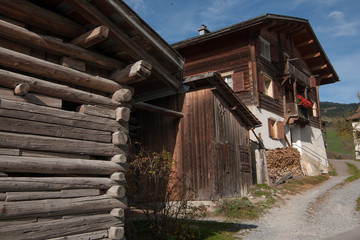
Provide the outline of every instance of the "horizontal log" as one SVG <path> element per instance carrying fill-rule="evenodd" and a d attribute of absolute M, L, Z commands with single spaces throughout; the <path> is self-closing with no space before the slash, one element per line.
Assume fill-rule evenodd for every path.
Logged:
<path fill-rule="evenodd" d="M 72 84 L 101 91 L 108 93 L 113 93 L 119 89 L 130 88 L 114 81 L 97 76 L 95 76 L 66 67 L 53 63 L 34 57 L 30 56 L 0 47 L 0 65 L 9 68 L 19 70 L 30 73 L 60 81 L 61 82 Z"/>
<path fill-rule="evenodd" d="M 81 128 L 92 129 L 116 132 L 114 131 L 124 130 L 125 127 L 124 123 L 118 122 L 112 119 L 89 115 L 63 110 L 45 107 L 32 104 L 24 103 L 2 99 L 0 99 L 0 116 L 31 120 L 35 121 L 51 123 L 68 126 L 80 127 Z"/>
<path fill-rule="evenodd" d="M 0 38 L 0 47 L 1 47 L 9 49 L 22 53 L 29 55 L 30 55 L 31 52 L 30 47 L 24 45 L 20 43 L 18 43 L 8 40 Z"/>
<path fill-rule="evenodd" d="M 78 70 L 84 72 L 86 71 L 86 66 L 85 62 L 72 58 L 68 57 L 64 57 L 61 59 L 61 63 L 63 66 Z"/>
<path fill-rule="evenodd" d="M 122 239 L 124 236 L 124 228 L 122 227 L 110 227 L 108 231 L 108 235 L 109 239 Z"/>
<path fill-rule="evenodd" d="M 114 156 L 111 158 L 111 161 L 116 163 L 118 164 L 122 164 L 127 162 L 127 156 L 124 154 L 118 154 Z"/>
<path fill-rule="evenodd" d="M 52 191 L 70 189 L 109 189 L 115 182 L 107 178 L 91 177 L 41 177 L 43 178 L 35 177 L 0 177 L 0 192 L 5 192 L 36 191 Z"/>
<path fill-rule="evenodd" d="M 47 106 L 55 108 L 60 108 L 62 107 L 62 103 L 61 99 L 51 97 L 38 94 L 35 94 L 29 93 L 24 96 L 21 96 L 15 95 L 13 90 L 11 89 L 4 88 L 0 88 L 0 98 L 3 99 L 11 100 L 21 102 L 25 102 L 34 104 L 38 105 Z"/>
<path fill-rule="evenodd" d="M 99 239 L 103 239 L 107 238 L 108 234 L 108 231 L 106 230 L 100 230 L 102 231 L 91 232 L 80 234 L 69 236 L 47 239 L 50 240 L 88 240 Z"/>
<path fill-rule="evenodd" d="M 116 101 L 120 103 L 123 103 L 131 101 L 133 93 L 134 92 L 132 92 L 128 89 L 119 89 L 121 90 L 117 90 L 112 96 L 112 100 Z"/>
<path fill-rule="evenodd" d="M 52 158 L 54 157 L 59 158 L 69 158 L 86 159 L 90 159 L 90 155 L 80 154 L 62 153 L 51 152 L 47 151 L 47 152 L 38 151 L 34 151 L 21 149 L 19 152 L 21 153 L 17 156 L 21 156 L 35 157 Z M 5 155 L 10 155 L 8 154 L 2 154 Z"/>
<path fill-rule="evenodd" d="M 103 41 L 107 39 L 109 34 L 109 28 L 105 26 L 100 26 L 87 32 L 72 40 L 71 43 L 75 45 L 79 46 L 83 48 L 88 48 Z"/>
<path fill-rule="evenodd" d="M 76 234 L 80 234 L 102 230 L 104 230 L 114 226 L 123 226 L 123 222 L 117 218 L 108 214 L 103 214 L 99 215 L 92 215 L 73 218 L 56 220 L 46 222 L 36 223 L 30 223 L 18 225 L 10 225 L 6 227 L 0 228 L 0 235 L 3 240 L 37 239 L 49 239 L 53 238 L 68 239 L 66 238 L 60 238 L 66 236 L 71 236 Z M 71 239 L 77 239 L 75 238 L 68 238 Z"/>
<path fill-rule="evenodd" d="M 115 69 L 123 67 L 125 65 L 119 61 L 91 51 L 87 50 L 69 43 L 64 43 L 53 38 L 35 33 L 28 30 L 5 21 L 0 20 L 0 36 L 17 42 L 23 45 L 26 45 L 31 47 L 45 50 L 45 51 L 60 55 L 64 55 L 85 61 L 91 64 L 108 69 Z"/>
<path fill-rule="evenodd" d="M 150 64 L 143 60 L 141 60 L 133 64 L 131 64 L 126 67 L 122 69 L 119 69 L 115 71 L 111 74 L 110 78 L 117 82 L 125 84 L 133 84 L 144 80 L 150 77 L 151 73 L 151 68 L 152 68 Z"/>
<path fill-rule="evenodd" d="M 80 113 L 97 116 L 100 116 L 112 119 L 115 119 L 115 110 L 113 109 L 108 108 L 96 105 L 81 105 L 78 111 Z"/>
<path fill-rule="evenodd" d="M 4 117 L 0 117 L 0 130 L 9 132 L 24 133 L 56 137 L 65 138 L 84 140 L 99 142 L 110 143 L 112 138 L 111 132 L 107 132 L 98 130 L 86 129 L 67 126 L 60 125 L 56 124 L 46 123 L 16 119 L 11 119 Z"/>
<path fill-rule="evenodd" d="M 4 155 L 19 156 L 20 154 L 20 150 L 15 148 L 0 148 L 0 155 Z"/>
<path fill-rule="evenodd" d="M 5 197 L 5 201 L 9 202 L 16 201 L 26 201 L 33 200 L 48 199 L 67 198 L 82 197 L 95 196 L 99 196 L 100 194 L 100 190 L 98 189 L 68 189 L 70 190 L 53 191 L 49 191 L 23 192 L 6 192 Z"/>
<path fill-rule="evenodd" d="M 125 213 L 124 209 L 120 208 L 115 208 L 111 210 L 110 215 L 115 216 L 113 217 L 123 218 L 125 214 Z"/>
<path fill-rule="evenodd" d="M 81 197 L 92 196 L 96 196 L 100 195 L 100 190 L 98 189 L 71 189 L 69 190 L 61 190 L 61 198 Z"/>
<path fill-rule="evenodd" d="M 118 121 L 123 121 L 128 122 L 130 120 L 131 110 L 130 108 L 126 107 L 119 107 L 115 109 L 115 120 Z"/>
<path fill-rule="evenodd" d="M 181 112 L 176 111 L 164 108 L 150 104 L 144 103 L 140 102 L 142 103 L 136 103 L 132 104 L 133 107 L 147 111 L 157 113 L 162 115 L 171 116 L 169 117 L 183 118 L 184 116 L 185 115 Z"/>
<path fill-rule="evenodd" d="M 99 156 L 112 156 L 118 154 L 124 154 L 127 150 L 127 146 L 115 146 L 114 144 L 102 143 L 80 140 L 49 137 L 42 136 L 0 132 L 0 147 L 9 148 L 18 148 L 31 150 L 46 151 L 67 153 L 84 154 Z"/>
<path fill-rule="evenodd" d="M 0 155 L 0 171 L 9 172 L 41 173 L 60 174 L 84 174 L 91 175 L 89 174 L 99 175 L 101 174 L 106 175 L 110 175 L 115 172 L 124 172 L 125 170 L 122 166 L 110 161 L 91 160 L 77 159 L 53 158 L 23 157 L 11 156 Z"/>
<path fill-rule="evenodd" d="M 116 198 L 121 198 L 125 197 L 126 192 L 125 187 L 124 187 L 120 185 L 116 185 L 112 186 L 112 187 L 108 189 L 106 194 L 109 196 Z"/>
<path fill-rule="evenodd" d="M 15 95 L 23 96 L 29 92 L 30 88 L 30 86 L 26 83 L 21 83 L 17 85 L 14 90 Z"/>
<path fill-rule="evenodd" d="M 119 106 L 119 102 L 115 101 L 110 98 L 96 94 L 72 88 L 68 86 L 55 83 L 16 73 L 0 69 L 0 86 L 11 88 L 15 88 L 18 84 L 25 83 L 29 85 L 31 89 L 30 91 L 34 93 L 39 93 L 41 94 L 58 98 L 68 101 L 77 103 L 88 104 L 96 104 L 114 106 L 114 107 Z M 34 102 L 40 105 L 44 105 L 37 102 Z M 29 99 L 28 95 L 25 99 Z"/>
<path fill-rule="evenodd" d="M 60 216 L 68 214 L 77 214 L 93 212 L 110 211 L 114 208 L 127 208 L 123 200 L 118 199 L 110 197 L 106 195 L 101 196 L 83 197 L 79 198 L 59 199 L 38 200 L 30 201 L 24 201 L 12 202 L 0 203 L 0 207 L 2 210 L 0 214 L 0 219 L 6 219 L 20 217 L 35 216 L 39 217 L 44 216 Z"/>
<path fill-rule="evenodd" d="M 118 131 L 118 132 L 113 133 L 112 136 L 112 141 L 114 145 L 118 146 L 122 146 L 126 144 L 127 144 L 127 143 L 129 139 L 128 134 L 125 132 Z"/>
<path fill-rule="evenodd" d="M 116 181 L 123 181 L 127 180 L 125 178 L 125 174 L 122 172 L 117 172 L 113 173 L 110 177 L 111 180 Z"/>

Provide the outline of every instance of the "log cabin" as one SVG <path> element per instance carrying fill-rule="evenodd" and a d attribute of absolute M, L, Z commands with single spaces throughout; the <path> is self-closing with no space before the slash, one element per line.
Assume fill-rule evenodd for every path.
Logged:
<path fill-rule="evenodd" d="M 338 75 L 327 57 L 308 20 L 300 18 L 271 14 L 267 14 L 218 30 L 210 32 L 204 24 L 200 29 L 198 36 L 171 45 L 185 58 L 185 77 L 212 71 L 220 74 L 240 99 L 263 124 L 251 136 L 252 142 L 262 141 L 261 148 L 272 149 L 287 146 L 292 146 L 298 149 L 301 154 L 304 165 L 304 170 L 309 174 L 327 173 L 328 163 L 321 128 L 321 118 L 319 108 L 319 86 L 327 84 L 331 84 L 339 81 Z M 264 179 L 262 168 L 264 160 L 256 145 L 253 148 L 257 169 L 257 181 L 261 183 Z"/>
<path fill-rule="evenodd" d="M 124 209 L 128 206 L 125 194 L 125 174 L 128 168 L 130 107 L 157 110 L 154 106 L 142 102 L 182 92 L 183 58 L 175 51 L 122 1 L 114 0 L 46 0 L 0 0 L 0 202 L 1 206 L 0 223 L 0 239 L 124 239 Z"/>

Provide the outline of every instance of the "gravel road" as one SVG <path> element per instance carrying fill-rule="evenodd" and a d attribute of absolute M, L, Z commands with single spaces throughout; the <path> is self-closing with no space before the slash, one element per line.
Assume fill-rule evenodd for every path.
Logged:
<path fill-rule="evenodd" d="M 281 206 L 272 209 L 260 219 L 256 221 L 242 222 L 254 227 L 250 230 L 242 230 L 235 235 L 244 239 L 264 239 L 268 240 L 297 239 L 305 240 L 310 239 L 334 239 L 347 240 L 360 239 L 360 214 L 355 210 L 356 204 L 356 200 L 360 195 L 360 179 L 342 186 L 336 185 L 342 182 L 348 176 L 346 162 L 354 163 L 360 170 L 360 163 L 349 160 L 329 160 L 338 171 L 338 176 L 332 177 L 323 184 L 301 194 L 289 197 Z"/>

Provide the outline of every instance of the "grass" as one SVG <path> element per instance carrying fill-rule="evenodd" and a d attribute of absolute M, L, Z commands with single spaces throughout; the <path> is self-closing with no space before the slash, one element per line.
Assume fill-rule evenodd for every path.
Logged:
<path fill-rule="evenodd" d="M 346 179 L 345 180 L 346 182 L 350 182 L 356 180 L 360 178 L 360 170 L 354 165 L 350 163 L 346 163 L 348 167 L 348 171 L 351 176 L 350 176 Z"/>
<path fill-rule="evenodd" d="M 359 211 L 360 211 L 360 196 L 357 200 L 357 205 L 356 210 Z"/>
<path fill-rule="evenodd" d="M 347 140 L 343 140 L 341 136 L 338 135 L 335 128 L 327 128 L 327 144 L 328 142 L 327 150 L 328 156 L 329 158 L 340 159 L 354 159 L 355 155 L 354 144 L 352 139 Z"/>
<path fill-rule="evenodd" d="M 231 236 L 235 233 L 242 229 L 240 224 L 234 223 L 228 223 L 212 221 L 204 221 L 184 220 L 181 224 L 182 228 L 176 233 L 169 237 L 169 240 L 180 240 L 184 239 L 199 240 L 234 240 L 237 239 Z M 136 232 L 136 239 L 140 239 L 147 240 L 154 239 L 154 237 L 149 230 L 150 227 L 146 220 L 139 220 L 133 222 Z"/>
<path fill-rule="evenodd" d="M 325 181 L 329 178 L 327 175 L 320 175 L 318 176 L 311 176 L 305 177 L 301 179 L 297 180 L 288 180 L 288 182 L 278 187 L 280 189 L 290 194 L 296 194 L 313 187 L 315 185 L 317 185 Z"/>
<path fill-rule="evenodd" d="M 332 164 L 329 164 L 328 172 L 329 176 L 337 176 L 338 175 L 335 168 L 334 168 Z"/>

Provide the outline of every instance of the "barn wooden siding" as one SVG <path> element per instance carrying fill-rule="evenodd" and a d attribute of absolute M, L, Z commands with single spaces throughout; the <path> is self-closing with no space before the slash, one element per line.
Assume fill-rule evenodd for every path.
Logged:
<path fill-rule="evenodd" d="M 136 109 L 136 119 L 139 126 L 137 139 L 148 152 L 161 151 L 162 147 L 173 154 L 176 161 L 176 173 L 180 176 L 184 176 L 184 180 L 198 195 L 197 200 L 216 200 L 220 198 L 244 196 L 252 182 L 250 161 L 248 125 L 243 122 L 241 118 L 232 112 L 228 104 L 217 91 L 208 89 L 197 90 L 151 102 L 156 105 L 183 112 L 185 116 L 180 119 L 172 117 L 162 116 Z"/>

